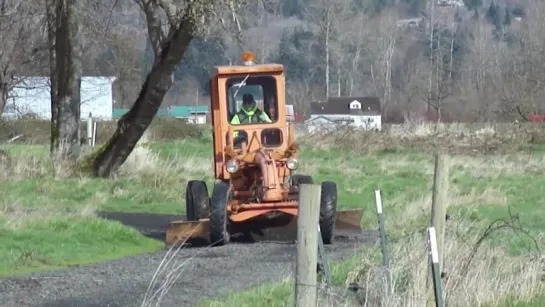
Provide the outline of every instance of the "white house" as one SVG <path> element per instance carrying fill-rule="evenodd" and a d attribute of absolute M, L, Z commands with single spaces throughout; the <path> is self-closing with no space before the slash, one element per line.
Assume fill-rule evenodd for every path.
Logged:
<path fill-rule="evenodd" d="M 32 115 L 49 120 L 51 117 L 51 107 L 50 84 L 49 77 L 20 77 L 23 81 L 17 84 L 17 86 L 9 93 L 9 97 L 2 117 L 9 118 L 15 118 L 26 115 Z M 88 118 L 90 112 L 95 119 L 109 120 L 112 119 L 113 109 L 113 87 L 112 85 L 116 78 L 114 77 L 82 77 L 80 93 L 81 97 L 81 119 Z"/>
<path fill-rule="evenodd" d="M 382 113 L 380 101 L 377 97 L 330 97 L 327 102 L 315 102 L 311 103 L 311 114 L 309 119 L 305 122 L 310 132 L 320 131 L 334 129 L 343 125 L 348 125 L 358 129 L 380 131 L 382 128 Z"/>

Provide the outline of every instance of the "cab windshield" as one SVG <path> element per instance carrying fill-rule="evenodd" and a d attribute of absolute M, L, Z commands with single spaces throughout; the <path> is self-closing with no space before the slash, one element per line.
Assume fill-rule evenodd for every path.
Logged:
<path fill-rule="evenodd" d="M 244 76 L 230 78 L 226 80 L 228 120 L 233 125 L 242 125 L 266 123 L 275 123 L 278 119 L 277 108 L 278 110 L 277 99 L 277 94 L 276 79 L 271 76 L 255 76 L 248 75 Z"/>

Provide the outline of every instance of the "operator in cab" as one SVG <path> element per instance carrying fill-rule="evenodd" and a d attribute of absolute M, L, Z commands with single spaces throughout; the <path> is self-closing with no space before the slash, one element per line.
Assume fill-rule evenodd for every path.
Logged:
<path fill-rule="evenodd" d="M 231 124 L 235 125 L 242 124 L 251 123 L 255 123 L 272 122 L 269 116 L 264 112 L 258 108 L 256 102 L 251 94 L 243 94 L 243 101 L 241 109 L 231 120 Z"/>

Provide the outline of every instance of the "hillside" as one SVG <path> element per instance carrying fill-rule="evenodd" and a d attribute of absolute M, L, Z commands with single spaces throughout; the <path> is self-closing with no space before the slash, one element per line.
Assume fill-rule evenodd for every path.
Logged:
<path fill-rule="evenodd" d="M 380 97 L 385 107 L 385 120 L 400 122 L 426 110 L 440 114 L 443 120 L 472 121 L 521 119 L 521 115 L 544 111 L 539 103 L 543 93 L 543 71 L 541 25 L 545 5 L 518 1 L 496 1 L 466 0 L 461 7 L 451 7 L 420 0 L 388 1 L 340 0 L 265 0 L 240 6 L 234 16 L 224 12 L 206 22 L 200 36 L 192 41 L 175 75 L 175 81 L 163 105 L 207 103 L 209 73 L 212 66 L 238 62 L 242 49 L 255 51 L 260 62 L 280 62 L 286 66 L 288 81 L 287 100 L 304 113 L 310 100 L 333 96 L 367 95 Z M 112 75 L 117 77 L 115 99 L 121 108 L 132 104 L 151 65 L 153 56 L 147 37 L 146 18 L 136 3 L 130 0 L 118 1 L 95 2 L 82 21 L 82 30 L 85 35 L 83 64 L 85 75 Z M 23 36 L 13 34 L 14 25 L 0 29 L 21 41 L 35 44 L 35 49 L 22 48 L 20 54 L 3 54 L 0 61 L 14 76 L 47 74 L 47 62 L 45 52 L 46 33 L 42 31 Z M 44 18 L 33 18 L 33 23 L 20 24 L 17 29 L 43 29 Z M 15 18 L 21 23 L 22 15 L 38 9 L 30 5 Z M 421 22 L 407 27 L 407 18 L 421 18 Z M 234 30 L 235 21 L 239 23 L 241 32 Z M 434 31 L 430 37 L 432 22 Z M 12 58 L 18 61 L 5 61 Z"/>

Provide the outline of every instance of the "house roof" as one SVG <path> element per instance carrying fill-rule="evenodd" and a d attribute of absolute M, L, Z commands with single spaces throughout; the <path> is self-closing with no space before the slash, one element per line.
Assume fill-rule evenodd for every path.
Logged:
<path fill-rule="evenodd" d="M 379 115 L 382 113 L 380 101 L 378 97 L 329 97 L 327 102 L 311 102 L 310 108 L 311 114 L 316 114 L 357 115 Z M 352 109 L 351 111 L 350 104 L 355 101 L 359 102 L 361 105 L 361 109 Z"/>
<path fill-rule="evenodd" d="M 160 108 L 158 111 L 157 116 L 168 117 L 190 117 L 191 115 L 198 114 L 208 113 L 210 108 L 206 105 L 202 105 L 200 106 L 173 106 L 165 108 Z M 124 114 L 130 110 L 128 109 L 115 108 L 113 111 L 113 117 L 116 118 L 120 117 Z"/>
<path fill-rule="evenodd" d="M 320 115 L 320 116 L 310 118 L 304 122 L 308 124 L 318 120 L 318 119 L 322 119 L 328 122 L 336 124 L 334 123 L 343 123 L 348 121 L 349 122 L 353 122 L 353 118 L 349 117 L 345 118 L 329 118 L 325 116 Z"/>

